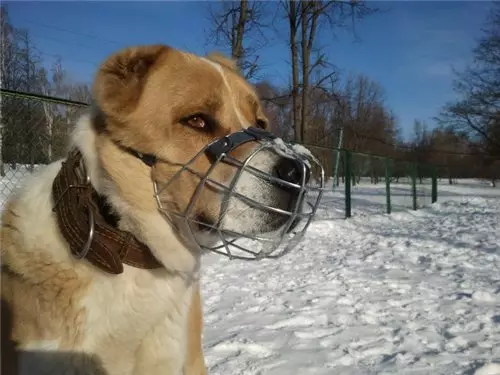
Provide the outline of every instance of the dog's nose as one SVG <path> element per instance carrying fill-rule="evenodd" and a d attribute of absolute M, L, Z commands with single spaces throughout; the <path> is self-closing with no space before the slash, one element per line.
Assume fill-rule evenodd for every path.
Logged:
<path fill-rule="evenodd" d="M 282 158 L 278 163 L 276 167 L 276 173 L 279 178 L 288 182 L 296 184 L 301 184 L 305 173 L 305 183 L 308 183 L 310 176 L 310 170 L 307 165 L 295 159 L 286 158 Z"/>

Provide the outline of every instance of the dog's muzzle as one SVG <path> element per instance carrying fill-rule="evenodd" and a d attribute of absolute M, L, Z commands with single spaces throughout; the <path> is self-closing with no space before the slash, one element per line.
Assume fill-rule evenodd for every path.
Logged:
<path fill-rule="evenodd" d="M 251 260 L 280 257 L 294 248 L 303 237 L 317 210 L 325 184 L 324 169 L 316 158 L 306 149 L 301 146 L 289 144 L 262 129 L 250 127 L 216 140 L 206 146 L 185 164 L 179 164 L 179 169 L 169 180 L 160 182 L 153 178 L 155 197 L 160 211 L 174 224 L 184 223 L 190 238 L 202 250 L 210 251 L 233 258 Z M 248 209 L 259 210 L 263 215 L 275 215 L 282 218 L 276 228 L 264 233 L 250 234 L 242 230 L 227 229 L 223 224 L 230 202 L 235 199 L 243 202 Z M 285 208 L 261 202 L 250 196 L 237 191 L 236 186 L 245 172 L 267 186 L 272 186 L 288 193 L 291 198 Z M 160 195 L 185 171 L 197 175 L 200 180 L 186 208 L 181 212 L 163 200 Z M 204 187 L 215 189 L 222 195 L 218 218 L 209 222 L 198 215 L 194 211 Z M 252 160 L 265 152 L 275 153 L 277 161 L 272 171 L 264 171 L 252 165 Z M 211 175 L 215 168 L 222 163 L 226 163 L 236 170 L 230 182 L 226 184 L 216 181 Z M 239 160 L 229 154 L 247 142 L 257 142 L 256 146 L 244 160 Z M 212 164 L 205 173 L 201 173 L 193 168 L 196 159 L 207 156 Z M 140 158 L 153 168 L 158 161 L 154 156 L 139 154 Z M 200 238 L 208 235 L 217 239 L 208 245 Z M 315 169 L 317 178 L 313 179 L 311 169 Z"/>

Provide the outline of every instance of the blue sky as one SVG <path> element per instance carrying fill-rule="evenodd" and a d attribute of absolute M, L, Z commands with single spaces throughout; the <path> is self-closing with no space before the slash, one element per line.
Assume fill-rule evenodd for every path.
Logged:
<path fill-rule="evenodd" d="M 396 113 L 405 136 L 410 135 L 414 118 L 422 119 L 433 125 L 432 119 L 446 102 L 455 98 L 452 88 L 452 67 L 460 69 L 473 58 L 471 53 L 491 4 L 478 0 L 465 2 L 445 1 L 368 1 L 371 5 L 381 8 L 381 12 L 356 23 L 356 31 L 361 40 L 357 42 L 349 31 L 341 30 L 321 30 L 320 45 L 325 46 L 331 61 L 344 73 L 363 73 L 380 84 L 385 91 L 386 104 Z M 50 64 L 58 55 L 63 59 L 63 65 L 74 80 L 90 82 L 99 63 L 109 54 L 122 47 L 135 44 L 160 43 L 202 54 L 215 49 L 206 45 L 206 33 L 210 25 L 207 10 L 210 2 L 176 1 L 133 2 L 129 1 L 60 1 L 56 2 L 38 1 L 9 1 L 10 18 L 15 26 L 28 29 L 46 64 Z M 269 33 L 269 45 L 261 51 L 262 77 L 280 85 L 288 84 L 289 70 L 286 25 L 279 19 L 274 22 L 275 30 Z"/>

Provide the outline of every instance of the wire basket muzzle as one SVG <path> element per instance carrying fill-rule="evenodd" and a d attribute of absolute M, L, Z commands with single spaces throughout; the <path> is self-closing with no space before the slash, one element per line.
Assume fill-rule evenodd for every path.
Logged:
<path fill-rule="evenodd" d="M 239 160 L 231 151 L 249 141 L 235 142 L 227 137 L 220 139 L 204 148 L 185 164 L 181 165 L 175 174 L 165 183 L 154 180 L 155 195 L 159 209 L 177 228 L 188 242 L 205 251 L 209 251 L 237 259 L 252 260 L 281 257 L 294 248 L 300 242 L 316 213 L 324 188 L 325 180 L 323 168 L 317 159 L 304 148 L 288 144 L 277 138 L 254 136 L 248 140 L 255 142 L 255 146 L 243 160 Z M 178 209 L 161 198 L 163 192 L 177 179 L 182 178 L 183 173 L 189 173 L 196 176 L 199 181 L 185 209 Z M 217 214 L 209 220 L 198 214 L 197 209 L 208 204 L 217 205 Z M 211 160 L 210 167 L 203 173 L 196 170 L 194 164 L 198 158 L 206 158 L 208 154 Z M 221 181 L 216 177 L 218 168 L 231 168 L 232 176 L 229 181 Z M 205 202 L 204 189 L 217 192 L 217 202 Z M 246 139 L 237 132 L 236 141 Z"/>

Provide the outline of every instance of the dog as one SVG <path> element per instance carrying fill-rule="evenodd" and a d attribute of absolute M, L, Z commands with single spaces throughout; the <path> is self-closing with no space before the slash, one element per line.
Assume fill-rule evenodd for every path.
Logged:
<path fill-rule="evenodd" d="M 244 172 L 234 188 L 235 193 L 276 209 L 263 211 L 221 193 L 217 188 L 206 186 L 200 190 L 200 182 L 214 163 L 206 154 L 191 158 L 216 140 L 226 139 L 247 129 L 269 129 L 269 124 L 254 88 L 243 78 L 234 61 L 218 54 L 202 57 L 164 45 L 143 45 L 126 48 L 111 55 L 99 67 L 92 86 L 93 107 L 77 121 L 72 133 L 68 156 L 35 172 L 9 200 L 2 215 L 1 241 L 2 271 L 2 373 L 39 374 L 166 375 L 170 374 L 199 375 L 207 373 L 202 346 L 203 316 L 199 280 L 201 256 L 217 239 L 213 232 L 224 230 L 252 235 L 270 232 L 283 226 L 289 219 L 280 213 L 297 200 L 297 193 Z M 263 150 L 248 163 L 253 168 L 276 174 L 293 183 L 305 178 L 289 159 Z M 228 186 L 239 170 L 233 165 L 219 163 L 210 172 L 210 181 L 219 186 Z M 259 147 L 257 131 L 254 135 L 228 152 L 234 159 L 245 160 Z M 187 225 L 186 215 L 188 211 L 192 221 Z M 218 231 L 210 230 L 217 223 Z"/>

